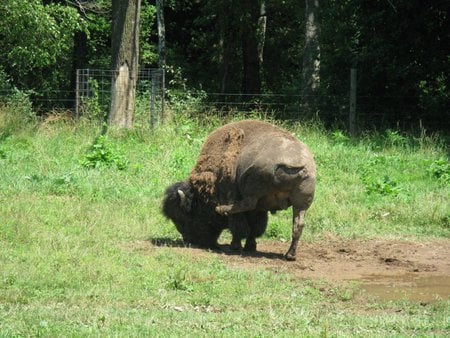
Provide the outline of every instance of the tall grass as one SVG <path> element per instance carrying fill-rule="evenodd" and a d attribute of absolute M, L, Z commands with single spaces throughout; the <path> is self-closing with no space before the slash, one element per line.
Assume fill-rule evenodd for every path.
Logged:
<path fill-rule="evenodd" d="M 173 225 L 161 216 L 160 205 L 165 186 L 187 177 L 209 132 L 222 123 L 218 118 L 175 115 L 171 121 L 153 130 L 141 129 L 111 132 L 99 143 L 99 127 L 89 122 L 54 117 L 40 122 L 23 119 L 6 105 L 0 108 L 0 336 L 182 336 L 306 336 L 351 335 L 400 336 L 436 334 L 444 336 L 448 326 L 449 306 L 445 301 L 424 308 L 416 304 L 384 304 L 361 302 L 355 285 L 329 285 L 325 282 L 295 280 L 288 275 L 257 269 L 252 272 L 226 266 L 215 256 L 196 257 L 168 248 L 156 248 L 150 245 L 149 239 L 180 239 Z M 444 176 L 448 173 L 448 160 L 444 145 L 437 139 L 385 134 L 350 139 L 342 131 L 328 132 L 318 124 L 298 124 L 284 125 L 313 150 L 318 166 L 317 197 L 308 215 L 304 240 L 313 240 L 328 232 L 341 236 L 408 238 L 418 240 L 428 237 L 450 237 L 449 185 Z M 290 239 L 290 215 L 285 211 L 271 217 L 266 237 Z M 398 306 L 405 306 L 409 311 L 395 312 Z M 114 159 L 119 159 L 123 165 L 118 166 Z M 85 165 L 91 161 L 99 164 Z"/>

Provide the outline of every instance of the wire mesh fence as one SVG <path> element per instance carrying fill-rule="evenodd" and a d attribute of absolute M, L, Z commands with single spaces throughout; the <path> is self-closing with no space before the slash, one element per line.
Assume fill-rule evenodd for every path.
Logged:
<path fill-rule="evenodd" d="M 219 93 L 204 92 L 198 94 L 201 109 L 229 113 L 230 111 L 240 113 L 255 111 L 263 112 L 277 119 L 300 121 L 307 119 L 318 119 L 326 126 L 345 129 L 349 128 L 350 108 L 350 95 L 339 95 L 319 94 L 306 97 L 300 94 L 276 93 L 261 94 Z M 424 127 L 431 130 L 450 130 L 448 110 L 440 112 L 428 110 L 421 106 L 421 97 L 394 96 L 388 95 L 372 95 L 364 94 L 355 96 L 354 108 L 356 129 L 360 131 L 381 128 L 390 128 L 406 130 L 412 130 Z"/>
<path fill-rule="evenodd" d="M 112 70 L 92 69 L 78 69 L 76 73 L 75 106 L 75 115 L 78 117 L 87 115 L 91 118 L 97 118 L 103 121 L 111 105 L 111 89 L 112 79 L 116 72 Z M 136 84 L 136 93 L 134 118 L 137 123 L 148 123 L 152 126 L 156 123 L 161 120 L 164 111 L 163 78 L 163 71 L 160 69 L 141 69 L 138 73 L 138 78 Z"/>
<path fill-rule="evenodd" d="M 164 103 L 163 74 L 162 69 L 142 69 L 139 73 L 137 84 L 134 117 L 134 125 L 147 125 L 154 126 L 163 120 L 164 110 L 175 113 L 189 111 L 193 114 L 202 113 L 225 115 L 238 114 L 257 113 L 285 120 L 303 121 L 311 118 L 318 119 L 326 125 L 346 129 L 349 125 L 350 100 L 348 95 L 322 93 L 309 97 L 291 92 L 252 94 L 209 92 L 184 88 L 171 88 L 165 92 L 167 96 L 167 108 Z M 356 93 L 356 126 L 358 130 L 383 128 L 416 129 L 420 126 L 430 130 L 450 130 L 448 106 L 438 109 L 425 109 L 422 98 L 417 96 L 373 95 L 361 92 Z M 110 109 L 111 103 L 111 85 L 114 72 L 110 70 L 92 69 L 78 69 L 76 77 L 77 81 L 73 91 L 52 90 L 50 94 L 44 91 L 37 91 L 30 95 L 34 108 L 41 106 L 43 115 L 60 108 L 72 110 L 76 116 L 83 116 L 103 122 Z M 11 89 L 0 87 L 0 98 L 11 95 Z M 310 103 L 309 107 L 305 107 L 305 102 Z"/>

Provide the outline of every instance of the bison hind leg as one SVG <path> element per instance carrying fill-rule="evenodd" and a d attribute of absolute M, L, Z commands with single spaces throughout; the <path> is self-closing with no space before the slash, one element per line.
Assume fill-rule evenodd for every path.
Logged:
<path fill-rule="evenodd" d="M 293 218 L 292 237 L 292 241 L 290 247 L 288 251 L 285 255 L 286 260 L 291 261 L 296 261 L 296 252 L 299 240 L 302 234 L 303 229 L 305 225 L 305 218 L 306 210 L 294 206 L 293 211 Z"/>

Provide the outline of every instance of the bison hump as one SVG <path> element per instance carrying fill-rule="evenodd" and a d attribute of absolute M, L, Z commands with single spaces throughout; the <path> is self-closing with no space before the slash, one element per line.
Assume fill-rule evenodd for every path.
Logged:
<path fill-rule="evenodd" d="M 200 194 L 212 195 L 216 193 L 216 185 L 224 181 L 229 182 L 234 180 L 235 176 L 236 160 L 241 151 L 241 147 L 245 134 L 242 128 L 235 127 L 231 127 L 227 129 L 218 129 L 222 132 L 216 132 L 210 135 L 202 149 L 200 156 L 195 166 L 190 175 L 190 181 Z"/>

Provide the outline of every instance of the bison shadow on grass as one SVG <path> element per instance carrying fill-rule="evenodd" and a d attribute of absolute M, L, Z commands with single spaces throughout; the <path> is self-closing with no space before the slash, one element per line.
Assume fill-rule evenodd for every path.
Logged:
<path fill-rule="evenodd" d="M 219 244 L 214 248 L 210 248 L 211 252 L 214 252 L 218 254 L 223 255 L 231 256 L 240 255 L 243 257 L 261 258 L 272 259 L 276 259 L 280 260 L 284 259 L 284 255 L 280 253 L 266 252 L 257 251 L 249 252 L 245 251 L 241 252 L 231 249 L 231 246 L 228 244 Z M 153 246 L 160 247 L 183 248 L 187 248 L 198 247 L 195 245 L 187 243 L 181 239 L 175 239 L 167 237 L 157 237 L 153 238 L 150 238 L 149 241 Z M 202 246 L 198 246 L 201 248 L 207 249 Z"/>

